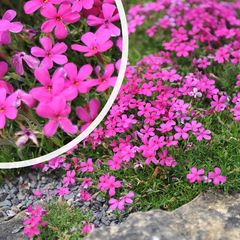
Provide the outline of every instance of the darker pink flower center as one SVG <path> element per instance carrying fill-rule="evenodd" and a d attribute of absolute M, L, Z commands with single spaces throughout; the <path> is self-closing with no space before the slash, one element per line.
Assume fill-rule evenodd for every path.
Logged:
<path fill-rule="evenodd" d="M 0 107 L 0 114 L 6 113 L 5 112 L 5 108 L 4 107 Z"/>
<path fill-rule="evenodd" d="M 62 21 L 62 17 L 61 16 L 57 16 L 56 19 L 56 21 Z"/>

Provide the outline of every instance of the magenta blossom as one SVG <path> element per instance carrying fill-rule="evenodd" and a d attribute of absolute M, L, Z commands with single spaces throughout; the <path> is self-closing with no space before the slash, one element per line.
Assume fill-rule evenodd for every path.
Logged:
<path fill-rule="evenodd" d="M 64 70 L 65 70 L 70 81 L 68 81 L 69 86 L 73 91 L 73 96 L 77 97 L 78 93 L 83 94 L 88 93 L 91 89 L 93 87 L 97 85 L 99 81 L 95 80 L 90 80 L 93 69 L 91 65 L 89 64 L 83 65 L 78 72 L 77 66 L 73 63 L 69 63 L 64 66 Z"/>
<path fill-rule="evenodd" d="M 221 175 L 221 169 L 217 167 L 216 167 L 213 172 L 209 172 L 208 174 L 208 178 L 212 179 L 213 180 L 213 184 L 215 185 L 224 184 L 226 181 L 226 177 Z"/>
<path fill-rule="evenodd" d="M 6 89 L 2 88 L 0 90 L 0 129 L 3 129 L 6 123 L 6 118 L 11 119 L 9 120 L 14 120 L 17 116 L 17 110 L 15 106 L 14 105 L 14 100 L 15 98 L 11 95 L 7 97 Z"/>
<path fill-rule="evenodd" d="M 43 86 L 36 87 L 31 90 L 30 93 L 34 98 L 42 103 L 51 101 L 54 97 L 59 96 L 68 101 L 69 101 L 73 100 L 76 96 L 73 89 L 67 86 L 64 76 L 65 72 L 63 68 L 58 68 L 53 74 L 52 79 L 47 69 L 45 68 L 39 68 L 35 70 L 34 74 L 36 78 L 42 85 Z"/>
<path fill-rule="evenodd" d="M 24 5 L 24 10 L 26 14 L 31 14 L 38 10 L 39 9 L 43 7 L 48 7 L 50 3 L 51 4 L 59 4 L 64 1 L 62 0 L 29 0 L 31 1 L 27 1 Z"/>
<path fill-rule="evenodd" d="M 92 160 L 90 157 L 87 161 L 88 162 L 82 162 L 80 163 L 81 171 L 84 172 L 93 172 L 94 170 Z"/>
<path fill-rule="evenodd" d="M 69 23 L 73 23 L 77 22 L 80 18 L 79 13 L 75 12 L 72 12 L 71 5 L 72 4 L 64 3 L 62 4 L 61 4 L 58 10 L 52 5 L 51 4 L 47 6 L 42 8 L 41 13 L 46 19 L 47 17 L 47 21 L 42 24 L 41 29 L 43 32 L 47 33 L 52 32 L 55 27 L 55 34 L 56 38 L 61 39 L 63 39 L 67 37 L 68 32 L 66 27 L 65 24 Z"/>
<path fill-rule="evenodd" d="M 114 64 L 110 64 L 106 65 L 104 73 L 101 77 L 100 74 L 100 69 L 98 66 L 96 69 L 96 73 L 98 77 L 98 86 L 96 90 L 99 92 L 103 92 L 107 90 L 108 88 L 113 87 L 114 87 L 117 80 L 117 78 L 116 76 L 112 76 L 114 72 L 115 66 L 114 68 Z"/>
<path fill-rule="evenodd" d="M 64 186 L 69 186 L 70 184 L 74 185 L 76 181 L 75 178 L 76 173 L 75 172 L 74 170 L 70 171 L 67 171 L 66 177 L 64 177 L 63 182 Z"/>
<path fill-rule="evenodd" d="M 20 148 L 25 147 L 23 146 L 27 144 L 26 143 L 30 140 L 37 146 L 38 146 L 38 141 L 36 135 L 38 133 L 37 131 L 33 131 L 21 125 L 21 127 L 20 125 L 21 131 L 15 133 L 16 138 L 17 136 L 16 145 Z"/>
<path fill-rule="evenodd" d="M 110 40 L 110 36 L 108 31 L 104 30 L 99 31 L 99 29 L 95 34 L 91 32 L 89 32 L 85 34 L 81 37 L 81 41 L 86 45 L 74 44 L 71 46 L 72 50 L 85 53 L 84 56 L 89 57 L 96 55 L 96 54 L 104 52 L 108 50 L 113 46 L 113 42 Z"/>
<path fill-rule="evenodd" d="M 8 66 L 6 62 L 0 62 L 0 88 L 4 88 L 6 90 L 7 94 L 9 94 L 13 92 L 14 90 L 12 85 L 6 81 L 2 79 L 4 76 L 8 71 Z"/>
<path fill-rule="evenodd" d="M 53 47 L 53 43 L 52 40 L 48 37 L 44 37 L 40 39 L 40 42 L 43 48 L 44 49 L 37 47 L 32 47 L 31 49 L 31 53 L 33 56 L 43 58 L 42 62 L 41 62 L 40 66 L 43 67 L 50 69 L 53 67 L 53 62 L 60 65 L 66 64 L 68 62 L 68 58 L 64 55 L 63 55 L 67 50 L 67 45 L 64 43 L 56 43 Z"/>
<path fill-rule="evenodd" d="M 84 9 L 88 10 L 92 9 L 94 4 L 94 0 L 75 0 L 73 1 L 72 10 L 78 12 L 82 11 L 82 9 Z"/>
<path fill-rule="evenodd" d="M 93 231 L 94 229 L 94 225 L 92 224 L 87 223 L 83 225 L 85 226 L 82 227 L 82 232 L 85 236 L 86 235 Z"/>
<path fill-rule="evenodd" d="M 65 187 L 61 187 L 57 189 L 56 192 L 60 197 L 64 197 L 64 196 L 69 194 L 70 192 L 69 188 L 68 187 L 64 188 Z"/>
<path fill-rule="evenodd" d="M 48 123 L 44 126 L 43 130 L 45 135 L 48 137 L 52 137 L 56 132 L 59 126 L 64 132 L 71 134 L 76 134 L 78 130 L 77 126 L 73 125 L 71 121 L 68 118 L 69 115 L 71 111 L 71 107 L 60 97 L 56 97 L 49 103 L 44 103 L 40 105 L 37 109 L 37 114 L 40 116 L 44 118 L 48 118 L 49 119 Z"/>
<path fill-rule="evenodd" d="M 102 10 L 103 16 L 101 17 L 97 17 L 93 15 L 90 15 L 87 19 L 88 25 L 91 26 L 100 26 L 98 30 L 100 31 L 105 30 L 109 31 L 109 34 L 112 36 L 119 36 L 121 32 L 120 28 L 116 26 L 111 22 L 114 22 L 119 21 L 119 15 L 117 12 L 114 16 L 114 13 L 117 9 L 115 5 L 106 3 L 102 5 Z"/>
<path fill-rule="evenodd" d="M 101 104 L 99 100 L 97 99 L 92 99 L 88 102 L 90 103 L 84 108 L 85 107 L 77 107 L 76 111 L 78 118 L 82 120 L 84 123 L 85 124 L 81 127 L 81 131 L 83 131 L 94 121 L 98 114 Z"/>
<path fill-rule="evenodd" d="M 32 69 L 36 69 L 39 65 L 39 63 L 40 63 L 38 59 L 26 54 L 25 52 L 19 52 L 14 55 L 12 60 L 12 64 L 15 69 L 17 74 L 22 75 L 24 74 L 23 61 Z"/>
<path fill-rule="evenodd" d="M 16 11 L 12 10 L 7 10 L 4 14 L 2 18 L 1 20 L 0 18 L 0 46 L 3 44 L 9 45 L 11 42 L 10 32 L 14 33 L 18 33 L 22 31 L 23 27 L 23 25 L 19 22 L 11 22 L 16 16 Z"/>
<path fill-rule="evenodd" d="M 199 169 L 198 171 L 196 167 L 192 167 L 191 169 L 191 173 L 187 174 L 187 179 L 188 179 L 190 183 L 198 182 L 199 184 L 202 180 L 202 176 L 200 176 L 204 174 L 204 169 Z"/>

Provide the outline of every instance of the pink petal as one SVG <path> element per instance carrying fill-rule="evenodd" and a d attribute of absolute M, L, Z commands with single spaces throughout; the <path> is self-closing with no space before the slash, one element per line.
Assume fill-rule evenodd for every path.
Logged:
<path fill-rule="evenodd" d="M 110 35 L 108 30 L 98 30 L 96 33 L 96 37 L 97 41 L 100 45 L 105 43 L 110 39 Z"/>
<path fill-rule="evenodd" d="M 94 33 L 90 32 L 89 32 L 85 34 L 81 37 L 81 41 L 87 46 L 89 46 L 94 43 L 95 43 L 96 39 L 96 37 Z"/>
<path fill-rule="evenodd" d="M 67 72 L 67 74 L 70 79 L 71 80 L 75 80 L 77 77 L 78 72 L 77 67 L 74 63 L 69 63 L 65 65 L 64 68 Z"/>
<path fill-rule="evenodd" d="M 7 110 L 6 111 L 5 114 L 7 118 L 12 120 L 16 118 L 17 116 L 17 109 L 14 107 L 9 107 L 5 109 Z"/>
<path fill-rule="evenodd" d="M 59 22 L 56 24 L 55 33 L 56 38 L 61 39 L 62 39 L 66 38 L 68 33 L 67 30 L 66 26 L 62 23 L 64 22 Z"/>
<path fill-rule="evenodd" d="M 89 50 L 89 48 L 88 47 L 77 44 L 72 44 L 71 47 L 72 50 L 80 52 L 88 52 Z"/>
<path fill-rule="evenodd" d="M 9 31 L 14 33 L 18 33 L 22 31 L 23 27 L 23 25 L 19 22 L 13 22 L 15 23 L 11 23 L 9 27 Z"/>
<path fill-rule="evenodd" d="M 46 51 L 50 51 L 52 48 L 52 42 L 51 38 L 47 37 L 42 37 L 40 40 L 40 42 L 42 46 Z"/>
<path fill-rule="evenodd" d="M 94 3 L 94 0 L 83 0 L 83 4 L 84 8 L 88 10 L 92 8 Z"/>
<path fill-rule="evenodd" d="M 45 22 L 44 22 L 41 27 L 42 32 L 48 33 L 53 31 L 53 30 L 56 25 L 54 20 L 49 20 Z"/>
<path fill-rule="evenodd" d="M 64 15 L 63 19 L 64 21 L 65 22 L 70 23 L 74 23 L 78 21 L 79 21 L 80 17 L 79 13 L 75 12 L 71 12 L 68 14 Z"/>
<path fill-rule="evenodd" d="M 52 120 L 51 120 L 46 124 L 45 125 L 43 129 L 45 136 L 50 137 L 52 137 L 56 132 L 58 127 L 58 123 L 56 121 Z"/>
<path fill-rule="evenodd" d="M 4 14 L 2 18 L 2 19 L 6 20 L 11 21 L 15 18 L 17 14 L 16 15 L 16 11 L 12 10 L 7 10 Z"/>
<path fill-rule="evenodd" d="M 0 104 L 3 104 L 5 102 L 6 98 L 6 90 L 2 88 L 0 90 Z"/>
<path fill-rule="evenodd" d="M 7 20 L 0 20 L 0 31 L 8 31 L 9 28 L 11 23 Z"/>
<path fill-rule="evenodd" d="M 102 5 L 103 14 L 105 19 L 109 19 L 113 16 L 114 12 L 116 9 L 116 7 L 112 4 L 106 4 L 108 3 Z"/>
<path fill-rule="evenodd" d="M 50 105 L 45 103 L 40 103 L 42 104 L 39 104 L 36 110 L 36 113 L 41 117 L 45 118 L 49 118 L 49 119 L 54 117 L 54 112 L 52 108 L 48 106 Z"/>
<path fill-rule="evenodd" d="M 97 17 L 93 15 L 91 15 L 87 18 L 87 22 L 89 26 L 97 26 L 103 24 L 104 24 L 104 19 Z"/>
<path fill-rule="evenodd" d="M 69 119 L 65 118 L 61 120 L 60 121 L 60 125 L 63 130 L 67 133 L 73 134 L 77 133 L 78 129 L 77 126 L 73 125 L 71 121 Z"/>
<path fill-rule="evenodd" d="M 84 80 L 90 76 L 93 70 L 93 67 L 89 64 L 85 64 L 87 65 L 83 65 L 80 69 L 78 73 L 78 79 L 83 80 Z"/>
<path fill-rule="evenodd" d="M 77 115 L 79 119 L 80 119 L 84 122 L 88 123 L 92 121 L 92 119 L 89 113 L 82 107 L 77 107 L 76 112 Z"/>
<path fill-rule="evenodd" d="M 91 99 L 89 103 L 90 114 L 93 121 L 97 116 L 101 105 L 101 104 L 99 100 L 97 99 Z"/>
<path fill-rule="evenodd" d="M 45 68 L 41 68 L 43 67 L 36 69 L 34 73 L 34 75 L 39 82 L 43 85 L 47 85 L 51 83 L 51 81 L 49 73 L 47 69 Z"/>
<path fill-rule="evenodd" d="M 10 33 L 7 31 L 3 32 L 0 32 L 0 43 L 5 44 L 7 45 L 11 43 L 11 40 Z"/>
<path fill-rule="evenodd" d="M 68 62 L 68 58 L 64 55 L 54 55 L 52 58 L 52 60 L 56 63 L 60 65 L 66 64 Z"/>
<path fill-rule="evenodd" d="M 53 67 L 53 62 L 51 58 L 49 57 L 45 57 L 42 61 L 40 65 L 40 67 L 50 69 Z"/>
<path fill-rule="evenodd" d="M 39 1 L 31 0 L 33 1 L 29 1 L 24 4 L 24 10 L 26 14 L 31 14 L 35 12 L 37 10 L 42 6 L 42 3 Z"/>
<path fill-rule="evenodd" d="M 44 57 L 46 54 L 44 50 L 38 47 L 32 47 L 31 50 L 31 54 L 36 57 Z"/>
<path fill-rule="evenodd" d="M 108 41 L 104 43 L 105 44 L 100 45 L 100 49 L 99 50 L 100 52 L 104 52 L 110 49 L 111 47 L 112 49 L 113 43 L 112 41 Z"/>
<path fill-rule="evenodd" d="M 63 16 L 63 15 L 68 13 L 71 12 L 71 4 L 67 3 L 62 3 L 64 4 L 61 4 L 58 11 L 58 15 Z"/>
<path fill-rule="evenodd" d="M 56 54 L 62 54 L 66 52 L 67 50 L 67 45 L 64 43 L 56 43 L 53 48 L 52 47 L 51 53 Z"/>
<path fill-rule="evenodd" d="M 5 115 L 1 114 L 0 115 L 0 129 L 3 129 L 6 123 L 6 120 Z"/>
<path fill-rule="evenodd" d="M 57 10 L 56 9 L 52 4 L 49 4 L 45 6 L 41 9 L 41 15 L 46 18 L 51 19 L 56 18 L 57 14 Z"/>
<path fill-rule="evenodd" d="M 8 69 L 8 64 L 5 62 L 1 61 L 0 64 L 0 78 L 1 78 L 7 73 Z"/>

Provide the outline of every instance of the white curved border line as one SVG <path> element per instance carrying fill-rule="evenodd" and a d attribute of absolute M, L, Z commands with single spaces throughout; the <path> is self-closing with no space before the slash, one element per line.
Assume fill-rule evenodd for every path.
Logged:
<path fill-rule="evenodd" d="M 121 65 L 117 81 L 109 98 L 106 104 L 98 116 L 91 124 L 86 130 L 73 140 L 64 146 L 50 153 L 40 157 L 28 160 L 9 163 L 0 163 L 0 169 L 10 169 L 21 168 L 30 166 L 42 163 L 50 160 L 65 153 L 71 149 L 82 141 L 97 127 L 107 114 L 114 102 L 117 96 L 122 84 L 124 78 L 127 65 L 128 57 L 128 45 L 129 47 L 128 30 L 127 21 L 123 5 L 121 0 L 115 0 L 120 17 L 122 32 L 123 46 L 121 62 Z"/>

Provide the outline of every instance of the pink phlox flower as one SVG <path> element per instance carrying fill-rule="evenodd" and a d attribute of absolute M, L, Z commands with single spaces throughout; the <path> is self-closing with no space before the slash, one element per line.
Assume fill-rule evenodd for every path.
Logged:
<path fill-rule="evenodd" d="M 224 184 L 226 181 L 226 176 L 222 176 L 221 173 L 221 169 L 218 167 L 216 167 L 213 172 L 209 172 L 208 175 L 209 178 L 213 180 L 214 185 Z"/>
<path fill-rule="evenodd" d="M 69 194 L 70 192 L 69 188 L 67 187 L 59 187 L 56 191 L 56 192 L 60 197 L 64 197 L 64 196 Z"/>
<path fill-rule="evenodd" d="M 16 144 L 19 148 L 25 147 L 23 146 L 30 140 L 37 146 L 39 145 L 38 142 L 36 135 L 36 134 L 40 133 L 39 132 L 31 130 L 32 129 L 28 129 L 22 125 L 20 125 L 21 131 L 16 132 L 15 135 L 17 137 Z"/>
<path fill-rule="evenodd" d="M 213 107 L 216 112 L 220 112 L 224 110 L 227 106 L 227 96 L 221 96 L 219 97 L 218 95 L 214 95 L 213 97 L 213 101 L 211 102 L 211 106 Z"/>
<path fill-rule="evenodd" d="M 102 31 L 97 31 L 95 34 L 91 32 L 85 33 L 86 34 L 82 35 L 81 40 L 85 45 L 75 44 L 71 45 L 71 49 L 75 51 L 86 53 L 84 55 L 85 57 L 89 57 L 105 52 L 111 48 L 112 48 L 113 44 L 114 43 L 110 40 L 110 36 L 108 31 L 106 30 L 100 30 Z"/>
<path fill-rule="evenodd" d="M 43 131 L 46 137 L 52 137 L 56 132 L 59 126 L 64 132 L 71 134 L 75 134 L 78 130 L 77 126 L 73 125 L 71 121 L 68 117 L 71 111 L 71 109 L 69 105 L 63 99 L 59 97 L 55 97 L 50 103 L 44 103 L 38 106 L 37 110 L 37 114 L 41 117 L 49 119 L 48 123 L 44 125 Z"/>
<path fill-rule="evenodd" d="M 15 105 L 16 107 L 20 107 L 22 103 L 26 104 L 29 108 L 33 108 L 35 105 L 36 101 L 31 94 L 27 93 L 20 89 L 19 89 L 13 93 L 13 96 L 15 96 Z"/>
<path fill-rule="evenodd" d="M 83 94 L 88 93 L 92 88 L 93 87 L 98 85 L 98 80 L 95 80 L 91 79 L 91 75 L 93 71 L 93 69 L 91 65 L 89 64 L 83 65 L 78 72 L 77 66 L 73 63 L 69 63 L 64 66 L 64 70 L 66 71 L 69 81 L 68 82 L 69 88 L 70 86 L 73 91 L 75 91 L 71 94 L 77 97 L 78 93 Z"/>
<path fill-rule="evenodd" d="M 42 85 L 31 89 L 30 94 L 37 100 L 42 104 L 43 103 L 47 103 L 51 102 L 54 98 L 58 97 L 66 101 L 71 101 L 76 98 L 77 95 L 72 87 L 67 85 L 67 84 L 65 80 L 65 71 L 63 68 L 59 68 L 54 72 L 52 77 L 51 78 L 48 69 L 42 67 L 35 70 L 34 75 L 35 77 Z"/>
<path fill-rule="evenodd" d="M 123 161 L 120 154 L 114 154 L 114 157 L 113 155 L 112 160 L 108 160 L 108 163 L 110 170 L 114 171 L 112 170 L 119 170 L 121 167 L 121 165 Z"/>
<path fill-rule="evenodd" d="M 55 27 L 55 29 L 54 33 L 57 39 L 64 39 L 66 38 L 68 34 L 68 30 L 67 29 L 66 24 L 71 23 L 75 23 L 80 20 L 80 16 L 78 12 L 74 12 L 73 13 L 71 4 L 67 3 L 62 3 L 59 8 L 58 10 L 51 4 L 49 4 L 41 9 L 41 15 L 45 17 L 47 20 L 42 24 L 41 28 L 42 32 L 47 33 L 48 33 L 52 32 Z"/>
<path fill-rule="evenodd" d="M 118 200 L 114 198 L 111 198 L 109 201 L 110 208 L 113 210 L 119 209 L 117 210 L 123 211 L 125 209 L 124 202 L 123 200 Z"/>
<path fill-rule="evenodd" d="M 92 9 L 94 4 L 94 0 L 74 0 L 73 2 L 72 9 L 73 11 L 80 12 L 84 9 L 88 10 Z"/>
<path fill-rule="evenodd" d="M 100 177 L 98 185 L 98 189 L 101 189 L 99 190 L 104 191 L 109 190 L 109 196 L 111 196 L 115 195 L 115 188 L 119 188 L 121 187 L 121 183 L 120 181 L 116 181 L 114 176 L 109 176 L 108 172 L 107 174 L 104 175 Z"/>
<path fill-rule="evenodd" d="M 0 46 L 3 44 L 7 45 L 11 43 L 11 39 L 10 32 L 14 33 L 18 33 L 22 31 L 23 27 L 23 25 L 19 22 L 12 22 L 12 20 L 17 16 L 16 11 L 12 10 L 7 10 L 3 15 L 2 19 L 0 19 Z"/>
<path fill-rule="evenodd" d="M 111 36 L 119 36 L 121 32 L 120 30 L 121 29 L 112 23 L 118 21 L 119 21 L 119 15 L 118 13 L 114 14 L 117 10 L 116 6 L 112 4 L 104 3 L 102 6 L 102 17 L 100 16 L 98 17 L 93 15 L 89 15 L 87 19 L 87 22 L 89 26 L 100 26 L 98 30 L 100 31 L 107 30 Z"/>
<path fill-rule="evenodd" d="M 202 180 L 202 176 L 204 173 L 204 169 L 199 169 L 199 171 L 196 167 L 192 167 L 191 169 L 191 173 L 187 174 L 187 178 L 190 183 L 198 182 L 199 184 Z"/>
<path fill-rule="evenodd" d="M 24 10 L 26 14 L 31 14 L 38 10 L 39 9 L 43 8 L 44 7 L 48 7 L 48 5 L 53 4 L 59 4 L 65 0 L 29 0 L 31 1 L 27 1 L 24 5 Z"/>
<path fill-rule="evenodd" d="M 65 178 L 64 176 L 63 182 L 64 186 L 68 186 L 71 185 L 69 184 L 74 185 L 76 181 L 75 179 L 75 176 L 76 174 L 74 170 L 70 171 L 67 171 L 66 176 Z"/>
<path fill-rule="evenodd" d="M 193 133 L 196 137 L 198 141 L 201 141 L 205 139 L 206 140 L 210 140 L 211 138 L 211 131 L 209 130 L 205 130 L 205 129 L 201 127 L 202 128 L 199 128 L 197 132 L 193 132 Z"/>
<path fill-rule="evenodd" d="M 90 233 L 94 230 L 94 224 L 85 223 L 83 227 L 82 228 L 82 232 L 85 236 L 86 235 Z M 88 1 L 90 0 L 86 0 Z"/>
<path fill-rule="evenodd" d="M 23 61 L 26 63 L 29 68 L 34 69 L 38 68 L 40 61 L 36 58 L 29 55 L 24 52 L 18 52 L 13 56 L 12 61 L 13 68 L 15 69 L 17 74 L 19 75 L 23 75 L 24 74 Z"/>
<path fill-rule="evenodd" d="M 80 163 L 81 171 L 84 172 L 93 172 L 94 170 L 92 160 L 93 159 L 89 158 L 88 157 L 87 162 L 82 162 Z"/>
<path fill-rule="evenodd" d="M 224 61 L 228 60 L 230 56 L 229 49 L 230 51 L 229 47 L 225 47 L 227 46 L 223 47 L 222 47 L 217 50 L 215 55 L 214 60 L 220 64 L 224 63 Z"/>
<path fill-rule="evenodd" d="M 188 129 L 185 128 L 185 129 L 178 126 L 175 126 L 174 128 L 177 133 L 174 134 L 175 139 L 178 140 L 181 138 L 185 140 L 189 138 L 188 132 L 187 134 Z"/>
<path fill-rule="evenodd" d="M 80 199 L 83 201 L 91 201 L 92 199 L 92 197 L 90 193 L 86 191 L 83 190 L 83 188 L 80 192 Z"/>
<path fill-rule="evenodd" d="M 92 178 L 84 177 L 84 179 L 82 183 L 81 182 L 81 187 L 84 189 L 86 189 L 92 186 L 93 182 L 92 183 Z"/>
<path fill-rule="evenodd" d="M 67 45 L 64 43 L 56 43 L 53 47 L 53 43 L 52 40 L 48 37 L 44 37 L 40 39 L 40 42 L 43 48 L 37 47 L 36 46 L 31 48 L 31 54 L 36 57 L 41 58 L 43 58 L 42 63 L 41 61 L 40 67 L 44 67 L 50 69 L 53 67 L 53 62 L 60 65 L 66 64 L 68 62 L 68 58 L 63 54 L 67 51 Z"/>
<path fill-rule="evenodd" d="M 62 167 L 64 162 L 65 162 L 66 158 L 62 157 L 56 157 L 52 159 L 48 162 L 48 164 L 49 168 L 54 169 L 58 169 Z"/>

